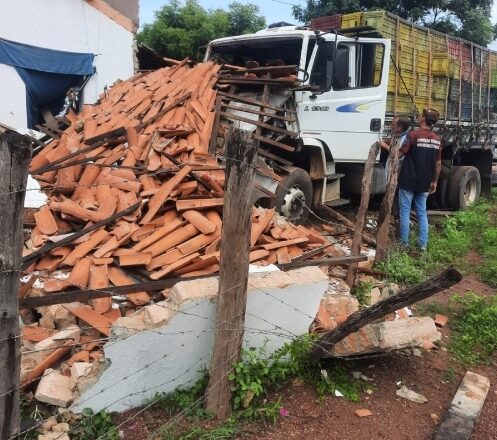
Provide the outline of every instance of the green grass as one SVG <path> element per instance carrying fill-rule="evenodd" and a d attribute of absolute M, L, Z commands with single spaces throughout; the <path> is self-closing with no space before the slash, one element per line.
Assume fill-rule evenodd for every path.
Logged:
<path fill-rule="evenodd" d="M 110 414 L 103 410 L 95 414 L 91 409 L 87 408 L 82 411 L 81 419 L 71 431 L 71 439 L 78 440 L 93 440 L 97 439 L 106 440 L 119 440 L 119 433 L 113 422 Z"/>
<path fill-rule="evenodd" d="M 374 282 L 370 281 L 360 281 L 355 284 L 351 290 L 351 294 L 356 297 L 360 305 L 370 305 L 371 297 L 370 293 L 374 286 Z"/>
<path fill-rule="evenodd" d="M 411 256 L 405 251 L 401 249 L 395 249 L 389 253 L 386 262 L 378 264 L 377 268 L 386 273 L 386 277 L 387 281 L 402 284 L 408 284 L 406 285 L 416 284 L 422 281 L 424 273 L 419 263 L 415 258 Z"/>
<path fill-rule="evenodd" d="M 443 376 L 443 380 L 448 383 L 450 384 L 454 384 L 456 381 L 456 371 L 453 367 L 449 367 L 448 369 L 444 371 Z"/>
<path fill-rule="evenodd" d="M 398 283 L 408 285 L 416 284 L 427 278 L 448 265 L 453 265 L 463 272 L 467 272 L 469 265 L 463 261 L 469 251 L 473 250 L 485 256 L 485 260 L 480 269 L 483 277 L 489 284 L 497 286 L 497 228 L 491 227 L 494 217 L 492 202 L 483 201 L 465 211 L 460 211 L 449 217 L 440 220 L 431 225 L 427 251 L 422 254 L 395 247 L 390 253 L 386 262 L 377 266 L 387 274 L 387 280 Z M 411 238 L 412 249 L 414 248 L 415 238 L 414 233 Z"/>
<path fill-rule="evenodd" d="M 453 332 L 449 346 L 449 350 L 457 361 L 467 366 L 475 364 L 486 364 L 490 362 L 493 354 L 497 352 L 497 296 L 487 297 L 483 297 L 472 294 L 461 296 L 455 295 L 454 300 L 459 307 L 455 316 L 450 323 Z"/>
<path fill-rule="evenodd" d="M 165 412 L 169 417 L 181 412 L 189 419 L 193 420 L 200 419 L 207 419 L 211 416 L 204 410 L 203 405 L 202 397 L 205 391 L 207 385 L 208 377 L 207 371 L 202 371 L 200 379 L 196 381 L 192 387 L 185 389 L 177 389 L 171 393 L 159 393 L 144 404 L 153 403 L 153 408 L 159 408 Z"/>
<path fill-rule="evenodd" d="M 480 247 L 480 252 L 483 256 L 483 260 L 479 270 L 482 279 L 488 284 L 493 287 L 497 287 L 497 227 L 493 226 L 488 228 L 483 232 Z"/>
<path fill-rule="evenodd" d="M 207 427 L 196 425 L 185 428 L 177 425 L 168 426 L 162 429 L 159 435 L 161 440 L 227 440 L 233 438 L 239 431 L 237 422 L 234 418 L 230 418 L 226 421 L 218 426 Z"/>

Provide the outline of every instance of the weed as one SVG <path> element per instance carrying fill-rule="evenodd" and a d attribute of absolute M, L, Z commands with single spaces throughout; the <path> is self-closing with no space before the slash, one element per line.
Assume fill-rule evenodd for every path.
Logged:
<path fill-rule="evenodd" d="M 370 293 L 374 286 L 374 282 L 370 281 L 360 281 L 351 289 L 351 294 L 356 297 L 360 305 L 369 305 L 371 300 Z"/>
<path fill-rule="evenodd" d="M 473 294 L 468 294 L 464 296 L 455 296 L 453 300 L 461 306 L 458 310 L 455 319 L 452 320 L 451 327 L 454 333 L 450 343 L 449 348 L 456 360 L 465 365 L 469 365 L 477 363 L 489 363 L 491 359 L 491 355 L 497 351 L 497 297 L 484 298 Z"/>
<path fill-rule="evenodd" d="M 497 257 L 484 261 L 480 268 L 480 274 L 484 282 L 497 289 Z"/>
<path fill-rule="evenodd" d="M 390 253 L 387 258 L 387 261 L 378 265 L 378 269 L 386 273 L 386 277 L 388 281 L 397 283 L 408 284 L 415 284 L 420 282 L 423 277 L 423 272 L 415 258 L 412 257 L 405 251 L 398 249 Z"/>
<path fill-rule="evenodd" d="M 360 397 L 360 392 L 367 388 L 359 380 L 351 378 L 349 371 L 338 365 L 328 369 L 323 369 L 319 371 L 319 376 L 315 380 L 316 390 L 320 399 L 328 394 L 334 395 L 337 390 L 346 398 L 354 402 L 358 402 Z"/>
<path fill-rule="evenodd" d="M 38 405 L 34 404 L 33 402 L 29 402 L 23 394 L 21 394 L 19 399 L 21 419 L 22 421 L 26 421 L 29 425 L 32 421 L 33 425 L 38 423 L 44 419 L 44 415 L 40 411 Z M 27 431 L 21 437 L 22 440 L 36 440 L 39 436 L 37 429 L 28 430 L 32 427 L 30 426 L 24 429 Z"/>
<path fill-rule="evenodd" d="M 268 401 L 267 397 L 269 392 L 294 378 L 299 378 L 302 382 L 314 385 L 320 397 L 338 390 L 347 398 L 356 402 L 363 387 L 360 381 L 352 378 L 345 368 L 335 365 L 330 367 L 311 361 L 310 352 L 317 336 L 306 334 L 284 345 L 269 356 L 265 346 L 256 349 L 252 348 L 242 350 L 240 361 L 235 364 L 229 378 L 231 382 L 233 416 L 222 425 L 205 427 L 205 421 L 210 419 L 210 415 L 200 406 L 207 382 L 207 373 L 189 390 L 177 390 L 166 395 L 157 395 L 149 402 L 154 402 L 154 407 L 162 408 L 170 417 L 180 411 L 187 415 L 190 423 L 187 427 L 180 422 L 164 427 L 160 435 L 161 440 L 187 440 L 191 439 L 210 440 L 221 440 L 231 438 L 239 431 L 239 423 L 243 420 L 260 420 L 275 424 L 282 408 L 282 400 Z"/>
<path fill-rule="evenodd" d="M 480 274 L 485 282 L 493 287 L 497 287 L 497 227 L 491 227 L 486 229 L 482 235 L 482 238 L 480 248 L 482 254 L 484 258 L 480 267 Z"/>
<path fill-rule="evenodd" d="M 104 440 L 119 440 L 119 434 L 117 429 L 114 425 L 109 414 L 103 410 L 95 414 L 91 409 L 87 408 L 82 411 L 82 417 L 76 428 L 72 432 L 71 438 L 78 440 L 93 440 L 97 439 Z"/>
<path fill-rule="evenodd" d="M 237 421 L 233 417 L 226 420 L 223 424 L 213 427 L 208 428 L 200 426 L 194 426 L 184 432 L 180 433 L 178 432 L 179 428 L 176 426 L 170 426 L 162 430 L 160 434 L 161 440 L 226 440 L 231 438 L 238 433 Z"/>
<path fill-rule="evenodd" d="M 453 367 L 449 367 L 443 374 L 443 380 L 448 383 L 450 384 L 454 384 L 456 380 L 456 372 L 454 368 Z"/>
<path fill-rule="evenodd" d="M 230 377 L 234 399 L 233 404 L 235 409 L 241 409 L 241 415 L 251 420 L 261 418 L 267 420 L 276 421 L 281 405 L 279 401 L 271 404 L 263 403 L 262 399 L 270 388 L 274 387 L 290 378 L 297 377 L 306 383 L 311 384 L 315 387 L 319 397 L 334 393 L 337 389 L 347 398 L 354 401 L 358 401 L 362 383 L 351 378 L 344 368 L 337 366 L 328 368 L 311 360 L 310 351 L 317 336 L 311 335 L 304 335 L 287 344 L 268 357 L 264 347 L 256 350 L 252 349 L 243 351 L 241 360 L 234 366 L 234 370 Z"/>
<path fill-rule="evenodd" d="M 198 379 L 191 388 L 185 389 L 176 389 L 174 392 L 166 394 L 156 394 L 149 402 L 145 402 L 145 404 L 153 402 L 153 407 L 160 408 L 170 416 L 171 416 L 181 411 L 190 419 L 201 418 L 209 418 L 209 414 L 204 410 L 203 405 L 202 396 L 207 385 L 208 377 L 207 371 L 203 371 L 199 380 Z"/>

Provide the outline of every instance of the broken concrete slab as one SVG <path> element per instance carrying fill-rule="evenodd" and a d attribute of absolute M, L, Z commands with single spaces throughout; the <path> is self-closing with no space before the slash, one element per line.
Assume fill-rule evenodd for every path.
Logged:
<path fill-rule="evenodd" d="M 218 277 L 213 277 L 211 278 L 207 278 L 189 281 L 179 282 L 171 289 L 171 299 L 175 302 L 179 304 L 185 301 L 216 296 L 218 291 Z"/>
<path fill-rule="evenodd" d="M 421 346 L 426 341 L 432 342 L 440 339 L 441 335 L 437 330 L 433 320 L 428 317 L 402 319 L 395 321 L 388 321 L 366 325 L 358 331 L 348 336 L 334 346 L 332 354 L 336 356 L 346 356 L 376 352 L 395 350 L 410 347 Z"/>
<path fill-rule="evenodd" d="M 37 311 L 42 314 L 42 319 L 45 324 L 48 324 L 49 328 L 64 329 L 72 325 L 76 325 L 76 317 L 72 314 L 62 305 L 52 305 L 54 306 L 40 307 Z"/>
<path fill-rule="evenodd" d="M 178 307 L 176 303 L 169 300 L 165 300 L 142 308 L 128 316 L 119 318 L 114 322 L 111 328 L 112 336 L 118 338 L 127 337 L 140 331 L 148 328 L 152 328 L 165 323 L 177 312 Z"/>
<path fill-rule="evenodd" d="M 402 386 L 401 388 L 396 391 L 396 395 L 400 397 L 404 398 L 413 402 L 422 404 L 428 402 L 428 401 L 425 396 L 422 395 L 409 389 L 405 386 Z"/>
<path fill-rule="evenodd" d="M 52 427 L 52 431 L 55 432 L 61 433 L 70 431 L 70 427 L 68 423 L 63 422 L 57 424 Z"/>
<path fill-rule="evenodd" d="M 75 362 L 71 367 L 71 377 L 74 383 L 74 385 L 78 383 L 79 380 L 83 377 L 87 376 L 91 373 L 92 369 L 92 363 L 86 362 Z"/>
<path fill-rule="evenodd" d="M 482 409 L 487 395 L 490 388 L 490 382 L 486 377 L 468 371 L 464 377 L 440 426 L 435 436 L 435 440 L 469 440 Z"/>
<path fill-rule="evenodd" d="M 337 293 L 329 291 L 325 295 L 323 299 L 323 306 L 328 313 L 331 318 L 342 318 L 340 323 L 344 321 L 348 316 L 355 312 L 359 310 L 359 304 L 357 299 L 348 293 Z"/>
<path fill-rule="evenodd" d="M 369 294 L 370 299 L 369 300 L 369 305 L 373 305 L 377 303 L 382 300 L 382 296 L 381 291 L 378 287 L 374 287 Z"/>
<path fill-rule="evenodd" d="M 35 393 L 35 397 L 38 401 L 61 407 L 66 407 L 73 401 L 72 382 L 71 378 L 63 375 L 51 369 L 47 369 L 42 377 Z"/>
<path fill-rule="evenodd" d="M 158 392 L 171 392 L 179 386 L 186 386 L 198 379 L 201 370 L 209 364 L 213 345 L 216 311 L 217 278 L 181 282 L 176 285 L 172 295 L 178 308 L 177 312 L 164 324 L 132 334 L 125 332 L 118 334 L 115 329 L 122 317 L 114 323 L 111 342 L 104 349 L 107 369 L 96 378 L 96 383 L 88 387 L 75 402 L 72 408 L 76 413 L 87 407 L 97 411 L 106 408 L 110 411 L 121 411 L 141 405 L 143 400 L 151 398 Z M 323 295 L 328 288 L 328 280 L 317 267 L 300 268 L 296 273 L 288 272 L 284 275 L 251 274 L 248 291 L 244 345 L 252 347 L 265 346 L 268 353 L 272 353 L 297 335 L 307 333 Z M 272 280 L 273 287 L 261 289 L 254 287 L 262 277 Z M 119 386 L 126 377 L 126 387 Z"/>

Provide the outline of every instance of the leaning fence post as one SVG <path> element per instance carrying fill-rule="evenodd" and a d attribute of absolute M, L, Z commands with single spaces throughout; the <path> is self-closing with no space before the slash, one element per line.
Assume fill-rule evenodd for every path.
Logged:
<path fill-rule="evenodd" d="M 396 136 L 392 139 L 389 157 L 390 158 L 389 177 L 387 184 L 386 192 L 383 198 L 378 218 L 378 229 L 376 242 L 377 244 L 375 258 L 375 264 L 383 262 L 387 259 L 389 244 L 389 233 L 391 230 L 390 223 L 392 208 L 396 192 L 399 168 L 398 167 L 398 159 L 400 144 L 400 137 Z"/>
<path fill-rule="evenodd" d="M 221 245 L 220 270 L 215 341 L 210 367 L 206 398 L 206 408 L 222 421 L 231 414 L 231 394 L 229 376 L 233 364 L 239 360 L 244 330 L 250 246 L 252 203 L 257 145 L 251 133 L 235 129 L 226 147 L 226 177 Z"/>
<path fill-rule="evenodd" d="M 381 145 L 376 141 L 371 147 L 369 153 L 366 163 L 365 163 L 361 189 L 361 200 L 354 229 L 353 239 L 351 247 L 351 255 L 354 256 L 359 255 L 362 243 L 365 220 L 366 213 L 369 205 L 371 180 L 377 155 Z M 357 263 L 353 263 L 349 265 L 347 272 L 346 282 L 349 287 L 353 287 L 357 267 Z"/>
<path fill-rule="evenodd" d="M 31 155 L 31 142 L 25 137 L 13 131 L 8 131 L 0 134 L 0 229 L 1 233 L 0 246 L 0 370 L 1 374 L 0 387 L 0 439 L 18 438 L 20 431 L 19 391 L 20 369 L 20 350 L 18 300 L 19 283 L 22 243 L 23 212 L 28 167 Z"/>

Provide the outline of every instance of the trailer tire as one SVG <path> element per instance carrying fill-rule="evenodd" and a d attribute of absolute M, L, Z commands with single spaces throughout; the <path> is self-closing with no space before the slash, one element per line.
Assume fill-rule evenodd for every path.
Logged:
<path fill-rule="evenodd" d="M 279 183 L 275 193 L 275 208 L 278 213 L 284 216 L 289 220 L 296 223 L 301 223 L 305 221 L 309 215 L 313 194 L 313 187 L 311 179 L 308 173 L 304 170 L 297 167 L 290 167 L 292 168 L 289 172 Z"/>
<path fill-rule="evenodd" d="M 470 166 L 456 166 L 453 170 L 449 183 L 448 192 L 448 198 L 449 206 L 453 209 L 460 210 L 458 209 L 464 210 L 476 203 L 480 195 L 481 187 L 481 180 L 479 172 L 477 168 Z"/>

